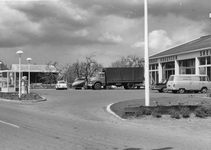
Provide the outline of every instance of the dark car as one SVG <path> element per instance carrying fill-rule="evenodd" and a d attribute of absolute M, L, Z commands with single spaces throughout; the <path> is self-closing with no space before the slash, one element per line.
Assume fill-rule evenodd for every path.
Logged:
<path fill-rule="evenodd" d="M 80 89 L 84 88 L 86 81 L 85 83 L 85 78 L 76 78 L 72 84 L 72 88 L 76 89 Z"/>
<path fill-rule="evenodd" d="M 168 92 L 167 87 L 166 85 L 168 80 L 166 79 L 162 79 L 161 82 L 158 83 L 154 85 L 152 89 L 154 90 L 158 90 L 158 92 L 163 93 L 161 92 L 167 93 Z"/>

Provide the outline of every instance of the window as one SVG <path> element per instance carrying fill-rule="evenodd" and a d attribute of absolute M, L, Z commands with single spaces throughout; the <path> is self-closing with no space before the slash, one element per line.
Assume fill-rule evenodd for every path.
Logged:
<path fill-rule="evenodd" d="M 199 74 L 206 74 L 206 67 L 200 67 L 199 70 Z"/>
<path fill-rule="evenodd" d="M 199 65 L 205 65 L 206 63 L 205 57 L 201 57 L 200 59 L 199 57 Z"/>
<path fill-rule="evenodd" d="M 174 76 L 170 76 L 168 80 L 169 81 L 173 81 L 174 80 Z"/>
<path fill-rule="evenodd" d="M 190 60 L 185 60 L 179 61 L 179 74 L 195 74 L 195 59 L 188 59 Z"/>
<path fill-rule="evenodd" d="M 207 77 L 205 76 L 201 76 L 200 79 L 200 81 L 207 81 Z"/>
<path fill-rule="evenodd" d="M 149 70 L 157 70 L 158 68 L 158 64 L 153 64 L 149 65 Z"/>
<path fill-rule="evenodd" d="M 179 67 L 194 67 L 195 65 L 195 59 L 188 59 L 190 60 L 185 60 L 179 61 Z"/>
<path fill-rule="evenodd" d="M 164 63 L 162 64 L 163 72 L 163 78 L 164 78 L 168 79 L 170 75 L 176 74 L 175 73 L 175 63 L 173 62 L 167 62 L 169 63 Z"/>
<path fill-rule="evenodd" d="M 207 64 L 211 64 L 211 57 L 209 57 L 211 56 L 207 57 Z"/>

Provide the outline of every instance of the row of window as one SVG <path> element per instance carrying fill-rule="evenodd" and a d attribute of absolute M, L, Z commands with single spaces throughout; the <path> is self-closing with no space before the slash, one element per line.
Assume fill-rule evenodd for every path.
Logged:
<path fill-rule="evenodd" d="M 179 61 L 179 67 L 194 67 L 195 65 L 195 59 L 189 59 L 187 60 L 183 60 Z M 211 56 L 207 56 L 209 57 L 202 57 L 198 58 L 199 62 L 199 65 L 211 65 Z M 163 69 L 167 69 L 174 68 L 174 62 L 169 62 L 167 63 L 163 63 L 162 65 Z M 149 69 L 152 70 L 157 70 L 158 68 L 158 64 L 151 64 Z"/>
<path fill-rule="evenodd" d="M 179 74 L 195 74 L 195 59 L 187 59 L 189 60 L 184 60 L 178 61 L 179 65 Z M 199 68 L 199 73 L 202 74 L 207 74 L 210 79 L 211 77 L 211 56 L 207 56 L 209 57 L 204 57 L 198 58 L 200 67 Z M 163 77 L 164 78 L 169 78 L 170 75 L 175 74 L 175 62 L 173 61 L 174 62 L 162 63 L 162 67 L 163 73 L 162 71 Z M 158 64 L 152 64 L 149 66 L 149 70 L 154 71 L 155 71 L 155 75 L 153 72 L 152 74 L 153 78 L 155 77 L 157 79 Z"/>

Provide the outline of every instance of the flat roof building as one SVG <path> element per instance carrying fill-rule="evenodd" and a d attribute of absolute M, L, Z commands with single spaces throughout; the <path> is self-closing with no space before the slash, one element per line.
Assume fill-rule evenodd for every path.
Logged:
<path fill-rule="evenodd" d="M 207 35 L 190 41 L 174 47 L 160 52 L 150 56 L 149 59 L 149 69 L 151 77 L 153 78 L 156 83 L 160 81 L 162 80 L 160 79 L 168 79 L 170 75 L 175 74 L 175 75 L 182 74 L 198 74 L 196 75 L 203 74 L 208 75 L 208 76 L 211 80 L 211 35 Z"/>
<path fill-rule="evenodd" d="M 30 84 L 35 83 L 42 83 L 43 81 L 40 76 L 40 74 L 48 73 L 57 74 L 58 74 L 58 72 L 56 68 L 54 66 L 50 65 L 36 65 L 30 64 L 30 66 L 27 64 L 21 64 L 21 78 L 24 76 L 26 76 L 28 80 L 28 78 L 29 74 L 28 74 L 30 70 Z M 19 85 L 19 64 L 12 64 L 10 70 L 2 70 L 0 71 L 1 75 L 2 75 L 0 80 L 1 84 L 0 83 L 1 91 L 6 92 L 14 92 L 18 90 L 16 90 Z"/>

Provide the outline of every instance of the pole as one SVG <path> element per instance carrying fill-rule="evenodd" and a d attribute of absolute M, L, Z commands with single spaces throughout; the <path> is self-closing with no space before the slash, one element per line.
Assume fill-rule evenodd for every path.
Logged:
<path fill-rule="evenodd" d="M 32 59 L 30 58 L 25 59 L 28 61 L 28 93 L 30 93 L 30 63 Z"/>
<path fill-rule="evenodd" d="M 21 53 L 19 56 L 19 100 L 21 97 Z"/>
<path fill-rule="evenodd" d="M 29 59 L 28 68 L 28 94 L 30 94 L 30 61 Z"/>
<path fill-rule="evenodd" d="M 150 100 L 149 89 L 149 56 L 148 51 L 149 47 L 148 42 L 148 7 L 147 0 L 145 0 L 144 3 L 144 18 L 145 22 L 144 20 L 145 24 L 145 106 L 149 106 L 150 105 L 150 101 L 149 98 Z"/>
<path fill-rule="evenodd" d="M 19 56 L 19 99 L 21 99 L 21 54 L 23 54 L 23 51 L 20 50 L 16 52 Z"/>

